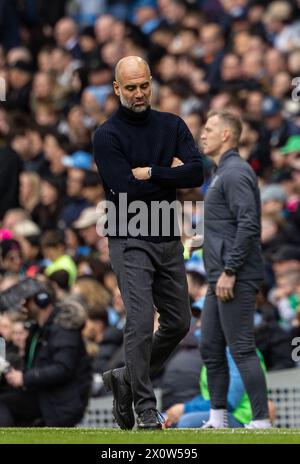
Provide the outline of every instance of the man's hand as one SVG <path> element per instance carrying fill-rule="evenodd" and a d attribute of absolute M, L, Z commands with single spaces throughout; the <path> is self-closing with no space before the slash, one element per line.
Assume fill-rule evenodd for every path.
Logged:
<path fill-rule="evenodd" d="M 179 158 L 175 157 L 173 157 L 172 164 L 171 163 L 171 168 L 182 166 L 184 164 Z"/>
<path fill-rule="evenodd" d="M 234 287 L 236 279 L 236 275 L 230 276 L 227 275 L 223 272 L 218 280 L 216 287 L 216 296 L 221 299 L 220 300 L 224 302 L 229 301 L 229 300 L 234 298 Z"/>
<path fill-rule="evenodd" d="M 5 376 L 6 380 L 8 384 L 15 388 L 21 387 L 24 385 L 23 372 L 21 371 L 19 371 L 13 368 L 11 368 L 7 374 Z"/>
<path fill-rule="evenodd" d="M 150 178 L 149 173 L 149 171 L 150 167 L 139 167 L 132 169 L 133 176 L 137 179 L 140 180 L 147 180 Z"/>
<path fill-rule="evenodd" d="M 178 403 L 173 406 L 166 411 L 166 420 L 165 418 L 166 427 L 169 427 L 178 422 L 178 421 L 183 414 L 184 412 L 184 404 L 182 403 Z"/>
<path fill-rule="evenodd" d="M 149 172 L 150 167 L 138 167 L 133 169 L 132 170 L 133 175 L 136 179 L 141 180 L 148 180 L 150 179 Z M 184 164 L 179 158 L 173 157 L 171 167 L 172 168 L 176 167 L 181 166 Z"/>

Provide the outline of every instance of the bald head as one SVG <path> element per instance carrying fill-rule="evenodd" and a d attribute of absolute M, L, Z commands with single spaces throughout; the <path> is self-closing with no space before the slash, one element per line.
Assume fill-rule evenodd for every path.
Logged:
<path fill-rule="evenodd" d="M 143 58 L 136 56 L 128 56 L 121 59 L 117 64 L 115 68 L 115 81 L 120 82 L 125 78 L 130 78 L 143 73 L 150 79 L 151 75 L 150 69 L 148 64 Z"/>
<path fill-rule="evenodd" d="M 66 45 L 67 41 L 71 39 L 72 38 L 76 38 L 78 34 L 78 28 L 76 22 L 72 19 L 68 17 L 63 17 L 65 18 L 62 18 L 56 23 L 54 32 L 55 38 L 58 44 L 58 45 L 63 47 Z"/>
<path fill-rule="evenodd" d="M 141 112 L 146 110 L 150 106 L 151 100 L 151 72 L 148 63 L 143 58 L 136 56 L 129 56 L 121 59 L 117 64 L 115 70 L 114 90 L 117 96 L 119 96 L 122 105 L 136 112 Z"/>

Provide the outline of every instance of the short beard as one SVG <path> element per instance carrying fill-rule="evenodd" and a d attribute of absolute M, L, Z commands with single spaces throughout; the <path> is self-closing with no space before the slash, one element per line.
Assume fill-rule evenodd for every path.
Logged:
<path fill-rule="evenodd" d="M 120 99 L 122 106 L 123 106 L 132 111 L 136 113 L 141 113 L 145 111 L 150 107 L 150 103 L 148 101 L 145 105 L 139 106 L 136 107 L 128 103 L 129 102 L 125 99 L 124 98 L 120 92 Z"/>

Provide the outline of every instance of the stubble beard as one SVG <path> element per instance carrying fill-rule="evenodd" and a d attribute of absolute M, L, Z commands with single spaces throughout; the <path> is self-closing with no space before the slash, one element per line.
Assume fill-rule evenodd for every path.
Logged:
<path fill-rule="evenodd" d="M 147 110 L 150 106 L 151 97 L 146 101 L 145 105 L 138 106 L 134 106 L 134 105 L 129 103 L 123 96 L 121 92 L 120 94 L 120 101 L 122 105 L 123 106 L 127 108 L 136 113 L 141 113 Z"/>

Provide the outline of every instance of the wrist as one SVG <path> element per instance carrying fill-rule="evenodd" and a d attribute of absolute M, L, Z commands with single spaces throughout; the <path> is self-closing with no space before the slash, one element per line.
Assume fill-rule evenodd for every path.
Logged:
<path fill-rule="evenodd" d="M 226 276 L 231 277 L 236 276 L 236 271 L 233 269 L 229 267 L 225 267 L 224 270 L 224 274 L 225 272 Z"/>

